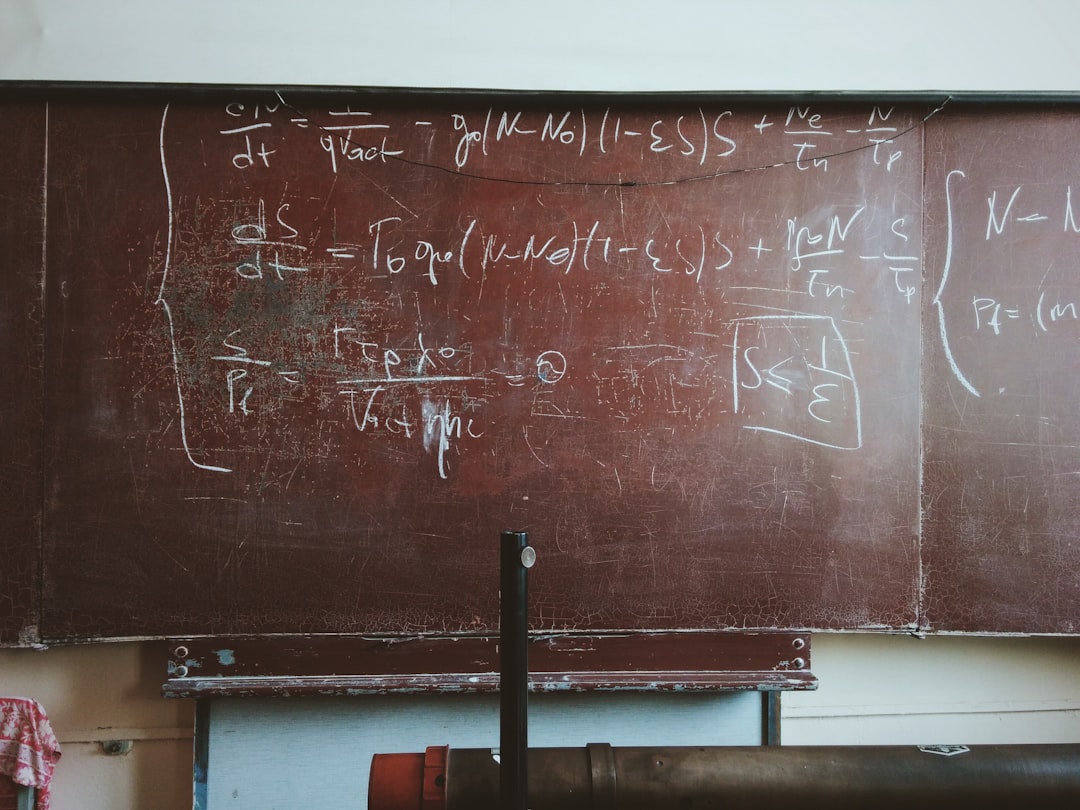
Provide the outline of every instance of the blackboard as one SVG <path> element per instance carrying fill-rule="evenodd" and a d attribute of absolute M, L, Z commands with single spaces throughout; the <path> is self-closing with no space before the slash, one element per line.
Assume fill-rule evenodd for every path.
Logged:
<path fill-rule="evenodd" d="M 1068 538 L 1071 451 L 1038 442 L 1019 468 L 952 418 L 957 381 L 934 331 L 941 311 L 956 342 L 970 309 L 961 240 L 983 238 L 947 224 L 946 187 L 984 182 L 968 164 L 976 134 L 998 144 L 1018 125 L 1041 145 L 1045 127 L 1066 138 L 1074 113 L 965 105 L 941 100 L 773 99 L 158 88 L 63 93 L 3 107 L 20 146 L 46 163 L 2 160 L 23 204 L 36 201 L 45 241 L 9 228 L 7 251 L 37 258 L 34 292 L 44 270 L 40 636 L 47 639 L 253 633 L 488 634 L 497 626 L 497 536 L 502 529 L 527 530 L 541 560 L 531 575 L 532 627 L 547 631 L 842 629 L 1073 632 L 1079 552 Z M 1048 535 L 1014 515 L 1009 526 L 1029 538 L 1025 557 L 1003 540 L 990 570 L 978 561 L 1004 485 L 1018 474 L 1047 500 Z M 1034 147 L 1029 164 L 987 157 L 982 166 L 1026 179 L 1047 173 L 1067 186 L 1067 165 Z M 970 460 L 981 452 L 996 460 L 979 501 L 968 500 Z M 1078 424 L 1065 399 L 1037 411 L 1066 435 Z M 1029 390 L 1057 398 L 1070 357 Z M 1001 362 L 998 354 L 956 361 L 962 369 Z M 1004 417 L 979 423 L 993 437 L 1012 424 Z M 1047 249 L 1067 257 L 1068 233 Z M 1016 271 L 1000 249 L 1004 282 Z M 994 414 L 999 398 L 977 400 Z"/>
<path fill-rule="evenodd" d="M 4 492 L 0 505 L 0 643 L 37 642 L 38 632 L 43 470 L 42 461 L 43 342 L 42 271 L 45 119 L 42 104 L 12 102 L 3 105 L 0 117 L 0 263 L 0 361 L 4 381 L 0 388 L 0 488 Z"/>
<path fill-rule="evenodd" d="M 1080 632 L 1080 353 L 1080 169 L 1075 142 L 1078 119 L 1074 109 L 1005 107 L 959 111 L 927 132 L 927 238 L 929 278 L 925 360 L 925 523 L 923 555 L 927 589 L 926 618 L 929 623 L 965 632 L 986 628 L 1023 633 L 1033 629 L 1067 633 Z"/>

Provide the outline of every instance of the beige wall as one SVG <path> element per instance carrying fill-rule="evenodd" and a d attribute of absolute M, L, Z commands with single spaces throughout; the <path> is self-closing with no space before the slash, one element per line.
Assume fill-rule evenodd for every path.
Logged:
<path fill-rule="evenodd" d="M 1080 638 L 993 638 L 938 636 L 922 639 L 906 636 L 819 634 L 812 638 L 812 668 L 820 683 L 817 691 L 785 694 L 782 698 L 783 716 L 782 743 L 789 745 L 839 744 L 844 745 L 934 744 L 939 743 L 988 744 L 1080 743 Z"/>
<path fill-rule="evenodd" d="M 816 691 L 785 694 L 782 699 L 784 745 L 836 744 L 841 745 L 954 743 L 975 744 L 1080 742 L 1080 638 L 992 638 L 936 637 L 920 640 L 902 635 L 814 635 L 811 665 L 821 684 Z M 0 694 L 33 697 L 44 704 L 63 751 L 54 779 L 54 810 L 189 810 L 192 806 L 193 701 L 159 697 L 166 671 L 167 645 L 159 642 L 131 642 L 58 647 L 45 650 L 0 649 Z M 116 739 L 133 739 L 131 752 L 117 757 L 104 754 L 100 742 Z"/>
<path fill-rule="evenodd" d="M 53 778 L 53 810 L 189 810 L 192 806 L 192 752 L 194 709 L 193 701 L 165 699 L 159 695 L 166 675 L 167 647 L 160 642 L 80 645 L 47 649 L 0 649 L 0 696 L 19 696 L 37 699 L 44 706 L 61 746 L 62 755 Z M 101 743 L 113 740 L 133 740 L 129 754 L 105 755 Z"/>

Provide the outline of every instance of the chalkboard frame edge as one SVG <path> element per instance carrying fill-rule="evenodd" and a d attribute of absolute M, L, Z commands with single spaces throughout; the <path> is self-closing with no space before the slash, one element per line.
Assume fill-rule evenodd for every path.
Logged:
<path fill-rule="evenodd" d="M 338 96 L 344 93 L 358 93 L 375 97 L 398 98 L 422 98 L 443 97 L 467 100 L 508 98 L 541 101 L 548 99 L 617 99 L 621 102 L 653 102 L 670 100 L 687 103 L 732 99 L 742 104 L 787 102 L 795 104 L 812 102 L 877 103 L 907 103 L 1080 104 L 1080 91 L 956 91 L 945 89 L 897 90 L 877 91 L 870 89 L 805 91 L 775 90 L 653 90 L 597 90 L 521 89 L 490 87 L 462 88 L 430 86 L 308 84 L 123 82 L 28 80 L 0 80 L 0 94 L 9 98 L 41 98 L 47 95 L 58 99 L 85 98 L 88 94 L 107 93 L 115 101 L 129 101 L 163 93 L 181 93 L 192 97 L 233 92 L 249 93 L 287 91 L 309 95 Z"/>

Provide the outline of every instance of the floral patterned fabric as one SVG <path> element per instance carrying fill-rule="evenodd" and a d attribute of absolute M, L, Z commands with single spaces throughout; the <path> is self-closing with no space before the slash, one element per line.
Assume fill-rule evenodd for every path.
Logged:
<path fill-rule="evenodd" d="M 36 810 L 50 810 L 49 787 L 55 766 L 61 755 L 60 747 L 44 710 L 38 702 L 29 698 L 6 697 L 0 699 L 0 783 L 9 782 L 34 787 L 36 792 Z M 9 794 L 14 808 L 14 789 L 6 795 L 4 788 L 0 787 L 0 810 L 4 809 Z"/>

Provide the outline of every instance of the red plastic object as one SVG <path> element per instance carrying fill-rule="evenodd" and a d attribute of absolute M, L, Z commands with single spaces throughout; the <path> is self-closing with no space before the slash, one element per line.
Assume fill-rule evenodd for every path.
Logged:
<path fill-rule="evenodd" d="M 426 749 L 424 760 L 422 797 L 422 810 L 445 810 L 446 804 L 447 765 L 449 746 L 431 746 Z"/>
<path fill-rule="evenodd" d="M 445 810 L 446 774 L 448 746 L 433 746 L 427 748 L 424 754 L 406 753 L 377 754 L 373 756 L 369 777 L 368 796 L 368 810 Z"/>

